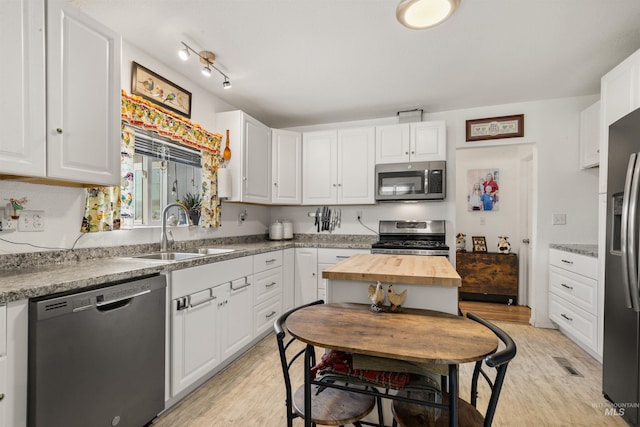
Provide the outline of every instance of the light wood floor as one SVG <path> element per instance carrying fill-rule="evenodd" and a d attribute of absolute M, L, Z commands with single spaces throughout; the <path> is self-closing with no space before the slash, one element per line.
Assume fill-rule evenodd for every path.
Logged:
<path fill-rule="evenodd" d="M 487 320 L 494 321 L 503 321 L 528 324 L 531 316 L 531 310 L 528 306 L 511 305 L 487 302 L 465 301 L 459 301 L 459 306 L 464 315 L 469 311 L 471 311 Z"/>
<path fill-rule="evenodd" d="M 494 322 L 513 337 L 518 347 L 516 358 L 510 363 L 493 426 L 618 426 L 622 427 L 627 425 L 620 417 L 605 415 L 606 402 L 601 393 L 601 365 L 557 331 L 508 322 Z M 251 350 L 154 422 L 152 427 L 205 427 L 248 426 L 281 427 L 286 426 L 284 399 L 284 388 L 275 337 L 269 335 Z M 460 370 L 461 396 L 468 400 L 472 364 L 464 364 Z M 554 360 L 554 356 L 565 358 L 583 376 L 573 376 Z M 480 388 L 479 408 L 484 412 L 487 390 Z M 301 420 L 296 420 L 295 427 L 303 426 Z M 300 377 L 293 380 L 299 385 L 302 381 Z M 294 371 L 302 373 L 301 368 Z"/>

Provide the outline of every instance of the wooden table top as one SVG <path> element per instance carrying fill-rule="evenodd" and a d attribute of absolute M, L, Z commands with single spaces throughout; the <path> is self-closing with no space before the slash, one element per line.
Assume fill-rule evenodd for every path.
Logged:
<path fill-rule="evenodd" d="M 322 274 L 322 278 L 340 280 L 364 281 L 426 285 L 454 286 L 461 287 L 461 278 L 446 257 L 438 256 L 399 255 L 379 254 L 357 254 L 324 270 Z"/>
<path fill-rule="evenodd" d="M 405 309 L 401 313 L 371 312 L 366 304 L 332 303 L 305 307 L 291 314 L 287 320 L 286 327 L 293 336 L 304 342 L 318 347 L 420 363 L 456 364 L 480 360 L 498 349 L 498 339 L 492 331 L 480 324 L 467 318 L 429 310 Z"/>

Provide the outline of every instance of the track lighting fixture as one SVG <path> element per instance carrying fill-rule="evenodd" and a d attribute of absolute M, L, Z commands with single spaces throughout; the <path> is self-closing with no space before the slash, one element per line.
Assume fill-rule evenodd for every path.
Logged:
<path fill-rule="evenodd" d="M 215 66 L 215 56 L 212 52 L 208 51 L 202 51 L 198 52 L 182 41 L 183 48 L 179 50 L 178 54 L 181 59 L 185 61 L 189 59 L 191 51 L 199 57 L 200 61 L 204 66 L 201 72 L 205 77 L 210 77 L 212 73 L 212 69 L 216 70 L 218 73 L 224 77 L 223 88 L 227 89 L 231 87 L 231 84 L 228 76 Z"/>

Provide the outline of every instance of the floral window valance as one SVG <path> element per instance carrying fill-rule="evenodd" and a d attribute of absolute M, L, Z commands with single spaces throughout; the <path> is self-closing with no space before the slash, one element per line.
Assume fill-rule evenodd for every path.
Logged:
<path fill-rule="evenodd" d="M 134 126 L 152 130 L 181 144 L 207 152 L 215 156 L 219 155 L 222 135 L 208 132 L 198 125 L 177 116 L 135 95 L 129 95 L 122 91 L 122 106 L 121 111 L 122 119 Z"/>

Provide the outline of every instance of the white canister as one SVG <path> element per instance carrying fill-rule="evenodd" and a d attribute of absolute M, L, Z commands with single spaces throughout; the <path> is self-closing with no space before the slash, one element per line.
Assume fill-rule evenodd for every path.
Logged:
<path fill-rule="evenodd" d="M 283 219 L 282 221 L 283 227 L 283 239 L 293 239 L 293 226 L 291 221 L 287 219 Z"/>
<path fill-rule="evenodd" d="M 282 240 L 283 238 L 283 224 L 277 220 L 269 227 L 269 236 L 270 240 Z"/>

